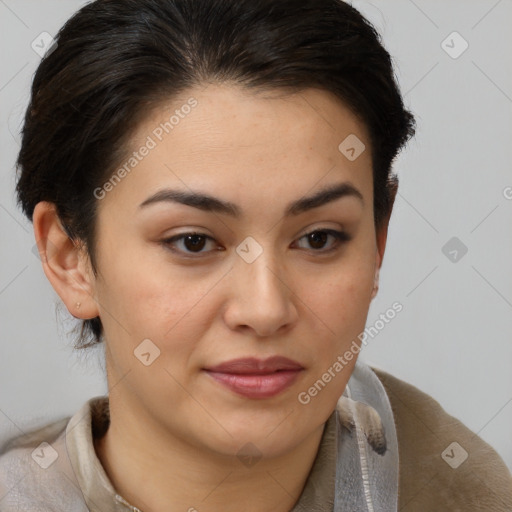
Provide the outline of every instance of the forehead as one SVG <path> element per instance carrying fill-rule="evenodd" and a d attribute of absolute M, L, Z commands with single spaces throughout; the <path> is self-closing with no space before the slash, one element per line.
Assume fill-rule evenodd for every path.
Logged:
<path fill-rule="evenodd" d="M 261 153 L 261 144 L 278 149 L 280 144 L 294 144 L 301 149 L 306 141 L 311 149 L 327 154 L 338 147 L 340 139 L 352 134 L 356 134 L 367 142 L 367 128 L 342 101 L 326 90 L 311 88 L 292 93 L 281 90 L 262 91 L 255 89 L 246 89 L 234 84 L 210 84 L 205 87 L 190 89 L 168 105 L 163 105 L 145 122 L 139 135 L 145 135 L 151 127 L 157 127 L 163 121 L 169 120 L 173 112 L 183 110 L 192 97 L 197 103 L 190 113 L 180 116 L 180 120 L 172 127 L 172 133 L 177 137 L 187 137 L 191 143 L 193 137 L 199 137 L 210 145 L 205 149 L 226 149 L 233 148 L 250 150 L 254 148 Z M 199 152 L 201 147 L 191 145 Z"/>
<path fill-rule="evenodd" d="M 350 181 L 365 194 L 371 194 L 372 184 L 371 153 L 367 130 L 363 123 L 335 95 L 320 89 L 307 89 L 293 94 L 280 91 L 261 91 L 242 89 L 239 85 L 210 85 L 189 89 L 173 100 L 156 108 L 136 130 L 131 141 L 131 150 L 138 154 L 118 164 L 128 169 L 127 176 L 109 195 L 111 200 L 120 195 L 142 201 L 150 194 L 165 186 L 198 189 L 223 197 L 232 193 L 243 200 L 252 198 L 256 201 L 273 190 L 275 199 L 285 202 L 314 189 L 317 182 L 319 186 L 335 182 Z M 350 152 L 346 154 L 347 149 L 357 151 L 356 158 Z"/>

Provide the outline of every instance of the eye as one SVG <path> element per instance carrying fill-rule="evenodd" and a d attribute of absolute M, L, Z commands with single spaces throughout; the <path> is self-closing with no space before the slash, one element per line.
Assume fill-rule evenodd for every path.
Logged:
<path fill-rule="evenodd" d="M 308 233 L 301 237 L 298 241 L 305 240 L 315 252 L 327 253 L 335 250 L 342 244 L 349 241 L 352 238 L 347 233 L 330 229 L 320 229 Z M 330 238 L 335 241 L 326 250 L 324 248 Z"/>
<path fill-rule="evenodd" d="M 203 233 L 195 233 L 185 233 L 163 240 L 162 243 L 171 250 L 175 252 L 179 252 L 187 254 L 200 254 L 206 252 L 212 252 L 210 251 L 203 251 L 208 242 L 214 242 L 214 239 Z M 181 244 L 181 248 L 176 249 L 175 246 Z"/>
<path fill-rule="evenodd" d="M 215 250 L 215 240 L 211 237 L 203 233 L 197 232 L 190 232 L 181 234 L 162 240 L 162 244 L 171 251 L 188 256 L 196 254 L 206 254 Z M 330 229 L 318 229 L 302 236 L 298 241 L 305 240 L 311 247 L 315 253 L 326 253 L 337 250 L 340 245 L 351 240 L 351 236 L 346 233 Z M 212 251 L 204 250 L 209 241 L 212 245 Z M 330 238 L 333 243 L 326 249 L 324 248 L 328 242 Z M 309 247 L 299 247 L 305 249 Z M 216 250 L 222 250 L 220 247 Z"/>

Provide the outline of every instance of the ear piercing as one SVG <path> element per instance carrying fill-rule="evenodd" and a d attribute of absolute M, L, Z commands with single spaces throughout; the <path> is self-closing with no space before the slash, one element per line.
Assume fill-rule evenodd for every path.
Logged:
<path fill-rule="evenodd" d="M 76 309 L 80 309 L 81 303 L 80 302 L 76 302 Z"/>

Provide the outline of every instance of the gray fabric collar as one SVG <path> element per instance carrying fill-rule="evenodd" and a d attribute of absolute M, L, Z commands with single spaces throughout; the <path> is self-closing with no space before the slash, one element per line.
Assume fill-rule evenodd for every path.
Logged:
<path fill-rule="evenodd" d="M 399 469 L 397 436 L 393 414 L 389 400 L 382 384 L 370 367 L 358 359 L 344 393 L 337 403 L 336 428 L 336 470 L 334 512 L 343 512 L 356 510 L 360 512 L 391 512 L 397 510 L 398 500 L 398 481 Z"/>

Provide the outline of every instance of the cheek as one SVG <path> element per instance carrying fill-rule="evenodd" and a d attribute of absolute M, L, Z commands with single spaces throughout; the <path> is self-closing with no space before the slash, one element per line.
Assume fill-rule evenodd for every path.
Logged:
<path fill-rule="evenodd" d="M 100 299 L 104 308 L 104 323 L 106 336 L 123 352 L 129 355 L 145 339 L 150 339 L 161 351 L 160 363 L 170 358 L 174 362 L 187 360 L 208 329 L 216 312 L 215 295 L 211 293 L 219 277 L 215 275 L 202 275 L 166 264 L 164 258 L 159 259 L 158 264 L 149 262 L 148 254 L 142 251 L 138 257 L 132 252 L 129 258 L 121 258 L 106 274 L 109 284 L 103 287 L 103 293 Z"/>
<path fill-rule="evenodd" d="M 114 308 L 130 327 L 129 331 L 134 335 L 159 338 L 161 342 L 163 337 L 168 336 L 174 331 L 179 330 L 189 323 L 188 318 L 197 310 L 201 310 L 203 306 L 201 299 L 205 294 L 205 286 L 198 283 L 186 282 L 183 277 L 169 280 L 163 279 L 154 272 L 145 272 L 140 270 L 136 272 L 132 271 L 130 278 L 117 281 L 112 288 L 116 291 L 110 295 L 109 303 L 115 302 Z"/>
<path fill-rule="evenodd" d="M 356 257 L 349 263 L 348 259 L 334 271 L 327 274 L 323 280 L 317 281 L 315 287 L 307 286 L 302 290 L 302 296 L 306 298 L 305 303 L 313 314 L 307 315 L 315 325 L 310 328 L 319 333 L 319 339 L 323 340 L 324 349 L 316 355 L 324 361 L 332 360 L 336 355 L 345 351 L 364 329 L 371 301 L 371 296 L 374 280 L 374 266 L 375 256 Z M 369 250 L 367 254 L 372 254 Z"/>
<path fill-rule="evenodd" d="M 374 258 L 366 257 L 342 261 L 331 272 L 327 272 L 322 276 L 317 276 L 311 283 L 309 278 L 303 278 L 305 284 L 302 294 L 315 304 L 318 309 L 328 314 L 329 318 L 338 323 L 350 323 L 360 317 L 359 313 L 365 316 L 369 307 L 374 280 Z"/>

